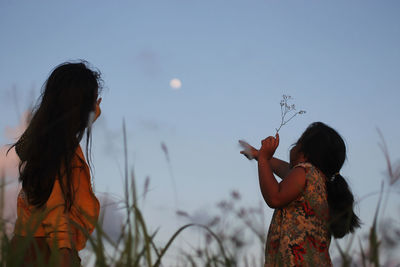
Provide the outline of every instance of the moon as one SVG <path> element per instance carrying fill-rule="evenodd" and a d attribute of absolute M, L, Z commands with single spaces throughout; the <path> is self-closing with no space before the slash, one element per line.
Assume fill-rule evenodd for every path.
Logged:
<path fill-rule="evenodd" d="M 182 84 L 181 80 L 177 78 L 175 78 L 171 80 L 169 84 L 171 88 L 175 90 L 179 90 L 181 88 Z"/>

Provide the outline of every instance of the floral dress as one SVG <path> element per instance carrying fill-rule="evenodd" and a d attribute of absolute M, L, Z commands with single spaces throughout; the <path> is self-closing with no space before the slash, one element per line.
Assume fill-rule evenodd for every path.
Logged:
<path fill-rule="evenodd" d="M 332 266 L 331 260 L 329 254 L 329 248 L 331 237 L 328 227 L 329 210 L 327 200 L 325 177 L 318 169 L 309 163 L 301 163 L 295 166 L 304 168 L 306 172 L 306 181 L 304 189 L 298 198 L 282 208 L 275 209 L 268 233 L 265 254 L 265 266 Z"/>

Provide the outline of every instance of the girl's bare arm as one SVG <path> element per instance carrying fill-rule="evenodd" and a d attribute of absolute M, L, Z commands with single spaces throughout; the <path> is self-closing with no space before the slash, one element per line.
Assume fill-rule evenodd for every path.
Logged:
<path fill-rule="evenodd" d="M 288 162 L 284 161 L 274 157 L 272 157 L 269 162 L 272 170 L 276 175 L 282 179 L 286 178 L 288 174 L 289 174 L 291 170 Z"/>
<path fill-rule="evenodd" d="M 279 184 L 276 180 L 273 174 L 270 162 L 275 151 L 279 144 L 279 135 L 276 135 L 276 138 L 272 137 L 268 137 L 262 141 L 262 146 L 259 152 L 258 163 L 259 182 L 262 195 L 269 207 L 274 208 L 281 208 L 297 198 L 301 193 L 305 185 L 305 170 L 302 168 L 294 168 Z"/>

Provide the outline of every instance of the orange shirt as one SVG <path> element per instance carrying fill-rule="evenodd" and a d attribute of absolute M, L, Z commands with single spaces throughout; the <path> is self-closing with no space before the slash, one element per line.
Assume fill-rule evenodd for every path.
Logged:
<path fill-rule="evenodd" d="M 80 146 L 79 145 L 72 160 L 72 177 L 74 192 L 74 200 L 70 211 L 64 212 L 64 199 L 58 179 L 56 179 L 52 192 L 44 208 L 39 210 L 28 203 L 27 199 L 23 190 L 20 191 L 17 202 L 17 220 L 15 226 L 14 235 L 25 236 L 33 234 L 34 237 L 45 237 L 50 248 L 54 248 L 55 244 L 58 248 L 70 248 L 80 250 L 84 248 L 87 240 L 87 235 L 93 232 L 98 219 L 100 206 L 98 200 L 92 190 L 90 172 Z"/>

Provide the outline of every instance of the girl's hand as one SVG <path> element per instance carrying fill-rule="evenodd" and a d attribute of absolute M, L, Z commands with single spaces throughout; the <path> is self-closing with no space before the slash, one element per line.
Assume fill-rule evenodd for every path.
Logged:
<path fill-rule="evenodd" d="M 259 151 L 255 148 L 249 144 L 245 141 L 243 140 L 239 140 L 239 143 L 243 150 L 239 152 L 248 158 L 249 160 L 256 159 L 256 160 L 258 159 L 258 155 Z"/>
<path fill-rule="evenodd" d="M 270 160 L 274 154 L 276 149 L 279 145 L 279 134 L 277 133 L 275 137 L 275 138 L 271 136 L 268 137 L 261 142 L 262 145 L 259 151 L 258 150 L 259 157 L 264 157 L 268 160 Z"/>

